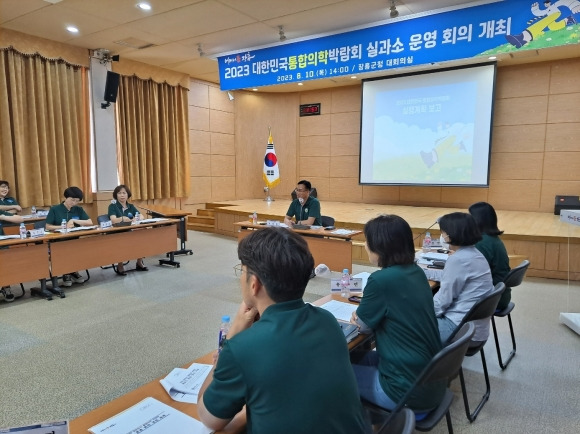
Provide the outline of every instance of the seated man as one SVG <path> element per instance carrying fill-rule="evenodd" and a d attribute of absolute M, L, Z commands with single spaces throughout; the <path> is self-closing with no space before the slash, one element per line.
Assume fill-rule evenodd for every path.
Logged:
<path fill-rule="evenodd" d="M 198 402 L 198 414 L 204 424 L 214 430 L 221 430 L 245 407 L 248 433 L 361 433 L 369 431 L 359 396 L 344 335 L 332 314 L 320 308 L 304 303 L 302 299 L 313 265 L 313 258 L 304 239 L 294 232 L 279 228 L 266 228 L 255 232 L 240 241 L 238 249 L 240 281 L 242 301 L 222 349 L 216 354 L 214 368 L 202 386 Z"/>
<path fill-rule="evenodd" d="M 7 197 L 9 190 L 9 182 L 5 180 L 0 180 L 0 236 L 4 234 L 3 223 L 19 224 L 24 221 L 22 217 L 12 213 L 16 212 L 20 212 L 22 209 L 14 197 Z M 3 294 L 6 301 L 10 301 L 14 300 L 14 296 L 10 290 L 10 286 L 5 286 L 0 289 L 0 294 Z"/>
<path fill-rule="evenodd" d="M 19 205 L 15 198 L 11 197 L 7 197 L 10 187 L 8 181 L 4 180 L 0 180 L 0 212 L 4 213 L 5 212 L 19 212 L 23 210 Z"/>
<path fill-rule="evenodd" d="M 93 226 L 92 220 L 78 203 L 83 199 L 83 193 L 81 189 L 73 186 L 65 189 L 64 194 L 65 199 L 61 204 L 52 206 L 49 211 L 46 220 L 46 230 L 56 230 L 61 229 L 62 220 L 65 220 L 67 228 L 73 228 L 75 224 L 81 226 Z M 63 286 L 70 287 L 73 283 L 82 283 L 86 280 L 77 272 L 63 276 Z"/>
<path fill-rule="evenodd" d="M 311 187 L 311 183 L 306 180 L 299 181 L 295 190 L 297 197 L 290 205 L 284 220 L 284 223 L 293 228 L 294 223 L 293 218 L 295 218 L 296 224 L 311 225 L 321 225 L 321 218 L 320 203 L 317 198 L 310 196 Z"/>

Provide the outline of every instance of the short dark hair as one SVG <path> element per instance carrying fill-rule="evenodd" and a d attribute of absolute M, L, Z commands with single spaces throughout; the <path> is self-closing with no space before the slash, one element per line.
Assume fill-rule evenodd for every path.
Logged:
<path fill-rule="evenodd" d="M 415 257 L 415 251 L 412 231 L 408 223 L 402 217 L 395 215 L 381 215 L 365 223 L 364 232 L 368 249 L 377 254 L 379 258 L 378 265 L 381 267 L 386 267 L 394 265 L 400 265 L 413 264 Z"/>
<path fill-rule="evenodd" d="M 117 196 L 119 192 L 121 189 L 125 189 L 127 193 L 128 198 L 132 198 L 132 194 L 130 190 L 126 185 L 122 184 L 115 187 L 115 189 L 113 191 L 113 196 L 115 200 L 117 200 Z"/>
<path fill-rule="evenodd" d="M 83 199 L 83 193 L 81 189 L 75 186 L 71 186 L 71 187 L 66 188 L 63 194 L 65 198 L 70 198 L 68 197 L 75 198 L 81 200 Z"/>
<path fill-rule="evenodd" d="M 314 266 L 314 260 L 306 242 L 301 236 L 294 232 L 284 228 L 270 227 L 255 231 L 240 241 L 238 248 L 238 256 L 242 264 L 247 267 L 249 272 L 255 275 L 265 287 L 269 297 L 276 303 L 299 299 L 303 297 L 307 285 Z"/>
<path fill-rule="evenodd" d="M 10 185 L 8 181 L 4 180 L 0 180 L 0 186 L 6 185 L 9 189 L 10 187 Z"/>
<path fill-rule="evenodd" d="M 457 246 L 470 246 L 475 244 L 482 239 L 481 233 L 474 218 L 470 214 L 461 212 L 455 212 L 442 216 L 439 220 L 440 229 L 448 234 L 450 244 Z"/>
<path fill-rule="evenodd" d="M 497 215 L 492 205 L 486 202 L 478 202 L 471 205 L 468 210 L 473 217 L 481 233 L 493 236 L 498 236 L 504 233 L 498 229 L 497 222 Z"/>
<path fill-rule="evenodd" d="M 309 181 L 305 180 L 301 180 L 296 184 L 299 185 L 304 185 L 307 190 L 310 191 L 311 189 L 311 183 Z"/>

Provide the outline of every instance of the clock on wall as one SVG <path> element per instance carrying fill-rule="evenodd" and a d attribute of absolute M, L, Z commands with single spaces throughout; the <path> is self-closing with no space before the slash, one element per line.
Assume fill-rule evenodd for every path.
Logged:
<path fill-rule="evenodd" d="M 320 115 L 321 113 L 321 104 L 319 103 L 316 103 L 312 104 L 304 104 L 300 105 L 300 109 L 299 114 L 302 118 L 302 116 L 307 116 Z"/>

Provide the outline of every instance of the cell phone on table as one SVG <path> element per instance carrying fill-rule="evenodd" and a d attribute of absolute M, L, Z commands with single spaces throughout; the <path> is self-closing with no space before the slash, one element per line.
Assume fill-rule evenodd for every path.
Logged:
<path fill-rule="evenodd" d="M 360 303 L 362 298 L 361 296 L 352 296 L 347 299 L 350 301 L 356 303 Z"/>

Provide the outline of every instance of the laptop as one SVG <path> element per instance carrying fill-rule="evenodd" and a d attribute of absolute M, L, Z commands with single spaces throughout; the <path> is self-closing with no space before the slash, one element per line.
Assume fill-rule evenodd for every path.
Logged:
<path fill-rule="evenodd" d="M 345 337 L 347 343 L 348 343 L 354 339 L 359 333 L 359 327 L 349 322 L 348 322 L 341 320 L 337 320 L 342 330 Z"/>

